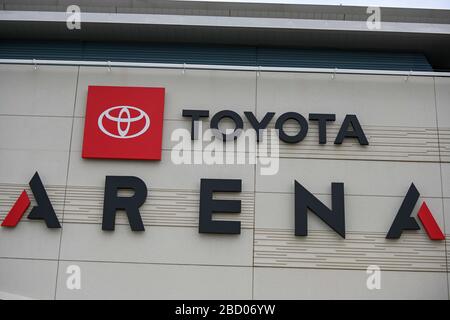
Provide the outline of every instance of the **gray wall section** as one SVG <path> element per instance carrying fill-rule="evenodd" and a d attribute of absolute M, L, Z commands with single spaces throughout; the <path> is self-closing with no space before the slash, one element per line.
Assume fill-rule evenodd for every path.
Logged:
<path fill-rule="evenodd" d="M 178 70 L 74 67 L 42 67 L 1 65 L 0 73 L 0 220 L 4 217 L 35 171 L 39 172 L 64 228 L 50 231 L 42 223 L 25 219 L 15 228 L 0 228 L 0 294 L 42 299 L 116 298 L 271 299 L 331 298 L 408 298 L 449 299 L 448 265 L 449 243 L 430 241 L 424 230 L 405 233 L 399 241 L 386 240 L 385 235 L 411 182 L 415 183 L 441 227 L 450 236 L 450 79 L 434 78 L 383 76 L 339 75 L 333 80 L 326 74 L 261 73 L 226 71 L 183 71 Z M 220 110 L 253 111 L 261 118 L 266 112 L 296 111 L 306 116 L 311 112 L 337 113 L 337 122 L 328 127 L 328 145 L 318 146 L 318 127 L 312 122 L 307 139 L 296 145 L 280 144 L 280 172 L 272 177 L 259 175 L 259 165 L 174 165 L 170 159 L 170 135 L 174 128 L 190 128 L 190 123 L 180 115 L 183 108 L 209 109 L 213 113 Z M 87 85 L 156 86 L 166 88 L 162 162 L 83 160 L 81 154 Z M 218 197 L 242 200 L 242 213 L 238 215 L 216 215 L 222 219 L 235 219 L 243 222 L 241 235 L 207 235 L 198 233 L 199 187 L 201 178 L 242 178 L 243 193 Z M 146 233 L 132 233 L 124 215 L 119 212 L 115 232 L 102 232 L 101 225 L 104 180 L 106 175 L 135 175 L 143 179 L 149 187 L 149 197 L 141 209 Z M 326 204 L 330 205 L 330 182 L 345 182 L 347 239 L 343 240 L 313 214 L 309 215 L 309 237 L 294 237 L 294 179 L 299 181 Z M 332 144 L 345 114 L 357 113 L 370 142 L 370 146 L 362 147 L 350 141 L 338 147 Z M 381 290 L 366 289 L 366 267 L 373 264 L 379 265 L 382 271 Z M 82 272 L 82 290 L 68 290 L 66 285 L 68 265 L 79 265 Z M 296 128 L 286 125 L 288 131 Z"/>

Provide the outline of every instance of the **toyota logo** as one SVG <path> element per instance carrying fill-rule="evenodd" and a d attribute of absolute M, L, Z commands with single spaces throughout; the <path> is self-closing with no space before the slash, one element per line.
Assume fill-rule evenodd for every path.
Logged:
<path fill-rule="evenodd" d="M 150 119 L 146 112 L 136 107 L 128 106 L 114 106 L 101 113 L 98 119 L 98 127 L 103 133 L 113 138 L 126 139 L 138 137 L 146 132 L 150 126 Z M 140 123 L 143 128 L 138 131 L 132 129 L 132 124 L 137 122 Z M 105 118 L 113 122 L 108 125 L 107 123 L 105 129 Z"/>

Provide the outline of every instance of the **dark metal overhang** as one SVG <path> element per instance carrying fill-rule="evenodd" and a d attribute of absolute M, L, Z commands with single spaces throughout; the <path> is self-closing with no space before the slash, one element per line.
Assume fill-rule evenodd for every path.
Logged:
<path fill-rule="evenodd" d="M 382 27 L 378 30 L 369 30 L 364 20 L 303 19 L 291 18 L 242 16 L 170 14 L 155 14 L 88 12 L 82 13 L 81 30 L 69 30 L 66 26 L 66 13 L 53 11 L 28 11 L 0 10 L 0 39 L 110 41 L 131 41 L 185 43 L 220 44 L 306 48 L 325 48 L 349 50 L 416 52 L 425 54 L 435 70 L 450 70 L 450 16 L 446 10 L 434 10 L 402 9 L 396 20 L 393 14 L 387 15 L 389 21 L 382 21 Z M 336 7 L 338 12 L 346 9 L 342 7 Z M 322 11 L 331 10 L 327 5 Z M 364 8 L 359 8 L 358 12 L 362 14 Z M 355 7 L 349 7 L 349 11 L 354 11 Z M 420 11 L 424 19 L 420 22 Z M 317 5 L 313 10 L 320 10 Z"/>

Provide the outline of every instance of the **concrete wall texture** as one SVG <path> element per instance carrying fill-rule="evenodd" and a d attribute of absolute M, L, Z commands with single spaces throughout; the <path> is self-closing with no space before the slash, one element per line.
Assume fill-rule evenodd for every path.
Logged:
<path fill-rule="evenodd" d="M 22 190 L 29 190 L 28 183 L 35 171 L 39 172 L 63 227 L 56 230 L 47 229 L 43 222 L 24 219 L 14 228 L 0 228 L 0 292 L 38 299 L 70 299 L 93 298 L 213 299 L 394 298 L 449 299 L 449 241 L 430 241 L 424 230 L 404 232 L 399 240 L 386 240 L 385 236 L 410 185 L 413 181 L 422 195 L 413 214 L 424 199 L 448 238 L 450 231 L 450 78 L 384 76 L 366 75 L 338 75 L 333 79 L 329 74 L 264 73 L 229 71 L 207 71 L 124 68 L 66 67 L 0 65 L 0 219 L 3 219 Z M 209 109 L 211 114 L 228 108 L 237 112 L 253 111 L 259 119 L 268 111 L 275 111 L 278 116 L 287 111 L 296 111 L 306 116 L 310 113 L 335 113 L 338 121 L 328 127 L 328 145 L 319 145 L 317 126 L 312 123 L 306 140 L 294 145 L 280 144 L 280 172 L 272 176 L 259 175 L 258 165 L 175 165 L 170 161 L 171 131 L 176 128 L 190 128 L 190 121 L 181 115 L 181 109 Z M 85 109 L 88 85 L 154 86 L 166 88 L 162 162 L 122 161 L 82 159 L 81 154 Z M 242 178 L 242 192 L 227 197 L 242 200 L 242 213 L 229 216 L 242 222 L 241 235 L 198 234 L 200 178 Z M 141 233 L 132 232 L 124 214 L 118 213 L 115 232 L 101 231 L 104 183 L 106 175 L 134 175 L 144 180 L 149 188 L 148 199 L 140 210 L 147 231 Z M 330 206 L 330 182 L 345 182 L 347 239 L 342 239 L 316 216 L 309 213 L 309 237 L 294 237 L 294 180 L 298 181 Z M 370 143 L 366 148 L 349 140 L 339 147 L 332 143 L 345 114 L 357 114 Z M 67 266 L 80 265 L 82 285 L 80 291 L 66 288 Z M 381 267 L 381 290 L 368 290 L 366 267 L 375 264 Z"/>

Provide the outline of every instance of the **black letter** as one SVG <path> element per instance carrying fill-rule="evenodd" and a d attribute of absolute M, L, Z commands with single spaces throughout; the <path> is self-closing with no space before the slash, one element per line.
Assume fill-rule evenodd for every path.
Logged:
<path fill-rule="evenodd" d="M 197 140 L 198 138 L 198 126 L 196 126 L 196 122 L 199 121 L 200 117 L 209 117 L 209 111 L 207 110 L 183 110 L 182 112 L 182 116 L 185 117 L 192 117 L 191 130 L 191 140 Z"/>
<path fill-rule="evenodd" d="M 212 117 L 210 124 L 210 128 L 214 129 L 219 130 L 219 122 L 224 118 L 228 118 L 232 119 L 235 124 L 235 128 L 233 133 L 227 134 L 222 134 L 223 141 L 229 141 L 232 137 L 235 141 L 240 134 L 243 127 L 243 121 L 241 117 L 235 112 L 230 110 L 225 110 L 217 113 Z"/>
<path fill-rule="evenodd" d="M 135 231 L 145 231 L 139 210 L 139 207 L 145 202 L 147 195 L 147 188 L 144 182 L 139 178 L 131 176 L 107 176 L 106 178 L 104 200 L 102 230 L 114 230 L 115 226 L 115 218 L 117 210 L 125 210 L 132 230 Z M 118 197 L 117 192 L 118 194 L 119 189 L 131 189 L 134 191 L 134 195 L 130 197 Z"/>
<path fill-rule="evenodd" d="M 332 210 L 328 209 L 325 205 L 299 183 L 295 180 L 295 236 L 307 236 L 308 232 L 307 223 L 307 209 L 309 209 L 313 212 L 334 230 L 342 237 L 345 238 L 345 217 L 344 194 L 344 183 L 332 183 Z"/>
<path fill-rule="evenodd" d="M 267 126 L 275 114 L 274 112 L 268 112 L 261 121 L 259 123 L 255 116 L 252 112 L 244 112 L 245 115 L 254 129 L 255 129 L 258 143 L 260 140 L 260 130 L 264 130 Z"/>
<path fill-rule="evenodd" d="M 59 221 L 56 215 L 53 207 L 49 199 L 46 191 L 39 176 L 38 172 L 36 172 L 31 180 L 30 179 L 29 185 L 36 201 L 38 205 L 33 207 L 27 218 L 34 220 L 38 220 L 43 219 L 45 222 L 48 228 L 61 228 Z"/>
<path fill-rule="evenodd" d="M 213 192 L 241 192 L 241 187 L 242 181 L 237 179 L 201 179 L 200 202 L 199 227 L 199 233 L 210 233 L 233 234 L 240 234 L 240 221 L 212 221 L 212 215 L 214 212 L 229 213 L 241 213 L 241 200 L 213 200 Z"/>
<path fill-rule="evenodd" d="M 361 146 L 362 145 L 367 145 L 369 144 L 367 139 L 357 118 L 356 115 L 346 115 L 346 116 L 342 124 L 338 134 L 335 140 L 334 144 L 342 144 L 344 138 L 357 138 Z M 351 126 L 353 130 L 348 130 L 349 126 Z"/>
<path fill-rule="evenodd" d="M 283 141 L 287 143 L 296 143 L 302 141 L 305 137 L 308 131 L 308 124 L 305 118 L 301 115 L 295 112 L 288 112 L 281 115 L 276 121 L 275 128 L 279 130 L 279 138 Z M 283 126 L 286 121 L 291 119 L 297 121 L 300 127 L 300 130 L 297 135 L 291 136 L 287 135 L 284 131 Z"/>
<path fill-rule="evenodd" d="M 326 127 L 327 121 L 335 121 L 336 116 L 334 115 L 336 114 L 321 114 L 311 113 L 313 114 L 309 114 L 309 120 L 312 121 L 318 121 L 319 135 L 319 144 L 326 144 L 327 140 L 326 135 Z"/>
<path fill-rule="evenodd" d="M 420 228 L 415 219 L 410 216 L 420 195 L 417 189 L 413 183 L 412 183 L 404 199 L 398 212 L 388 233 L 386 237 L 388 239 L 398 239 L 401 235 L 403 230 L 419 230 Z"/>

